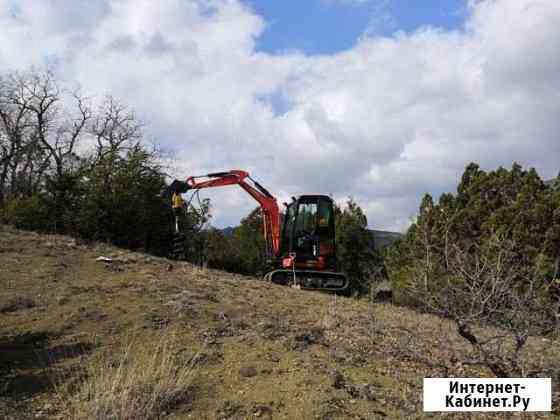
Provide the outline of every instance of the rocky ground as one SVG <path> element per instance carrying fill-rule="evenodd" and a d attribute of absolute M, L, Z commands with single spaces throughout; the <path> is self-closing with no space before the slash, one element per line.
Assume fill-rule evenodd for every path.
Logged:
<path fill-rule="evenodd" d="M 428 376 L 489 376 L 488 372 L 476 367 L 462 365 L 459 360 L 470 349 L 455 333 L 452 324 L 445 320 L 386 303 L 378 303 L 298 290 L 266 283 L 260 280 L 212 270 L 101 245 L 84 245 L 68 237 L 22 232 L 0 225 L 0 418 L 69 418 L 51 372 L 69 372 L 64 378 L 71 381 L 71 373 L 103 350 L 118 353 L 123 343 L 133 341 L 135 346 L 149 346 L 164 334 L 173 334 L 178 343 L 177 353 L 193 366 L 188 398 L 162 413 L 161 417 L 179 419 L 329 419 L 422 418 L 422 378 Z"/>

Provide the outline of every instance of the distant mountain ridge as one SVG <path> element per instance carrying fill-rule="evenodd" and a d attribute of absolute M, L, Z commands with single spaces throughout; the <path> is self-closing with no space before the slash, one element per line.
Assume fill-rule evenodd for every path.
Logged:
<path fill-rule="evenodd" d="M 394 242 L 402 237 L 403 233 L 370 229 L 368 230 L 373 234 L 375 243 L 375 248 L 379 250 L 385 248 L 389 246 Z"/>
<path fill-rule="evenodd" d="M 236 227 L 229 226 L 221 229 L 219 229 L 224 235 L 229 236 L 233 235 L 234 230 Z"/>

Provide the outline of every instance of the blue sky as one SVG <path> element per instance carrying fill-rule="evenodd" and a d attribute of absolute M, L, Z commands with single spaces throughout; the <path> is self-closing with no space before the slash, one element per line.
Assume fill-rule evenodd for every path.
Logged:
<path fill-rule="evenodd" d="M 390 35 L 396 31 L 412 32 L 422 26 L 428 25 L 448 29 L 459 29 L 467 16 L 467 0 L 289 0 L 250 0 L 246 2 L 258 14 L 266 19 L 267 25 L 264 33 L 257 41 L 257 50 L 276 53 L 294 50 L 302 51 L 309 55 L 327 54 L 351 48 L 363 34 Z"/>

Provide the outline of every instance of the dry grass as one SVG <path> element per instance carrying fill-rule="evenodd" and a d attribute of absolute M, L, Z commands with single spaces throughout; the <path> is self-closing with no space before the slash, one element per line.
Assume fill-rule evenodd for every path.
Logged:
<path fill-rule="evenodd" d="M 68 416 L 73 419 L 94 419 L 98 420 L 117 419 L 121 420 L 134 419 L 156 419 L 161 417 L 163 413 L 181 404 L 189 401 L 189 393 L 193 375 L 195 357 L 185 361 L 181 359 L 174 335 L 168 332 L 161 335 L 152 346 L 133 339 L 129 340 L 116 350 L 104 350 L 90 360 L 84 368 L 63 380 L 58 375 L 54 382 L 58 397 L 66 408 Z"/>
<path fill-rule="evenodd" d="M 422 377 L 491 377 L 488 369 L 459 362 L 473 350 L 457 333 L 452 321 L 389 304 L 296 290 L 237 275 L 101 245 L 84 246 L 62 236 L 50 237 L 0 226 L 0 304 L 20 297 L 33 300 L 35 306 L 19 305 L 15 310 L 0 314 L 0 391 L 0 419 L 14 420 L 24 418 L 65 419 L 126 419 L 173 418 L 178 420 L 228 418 L 232 419 L 383 418 L 422 418 Z M 535 364 L 545 365 L 558 360 L 559 341 L 530 336 L 525 355 Z M 45 351 L 52 356 L 48 373 L 34 355 Z M 112 265 L 95 261 L 100 255 L 112 257 Z M 54 390 L 45 373 L 58 377 Z M 251 370 L 257 374 L 250 377 L 241 373 Z M 483 418 L 504 418 L 500 414 Z M 456 418 L 472 418 L 466 413 Z"/>

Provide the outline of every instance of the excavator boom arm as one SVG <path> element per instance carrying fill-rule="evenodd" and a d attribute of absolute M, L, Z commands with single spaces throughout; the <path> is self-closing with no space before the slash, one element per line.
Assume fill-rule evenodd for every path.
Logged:
<path fill-rule="evenodd" d="M 264 235 L 267 246 L 267 250 L 275 256 L 279 255 L 280 247 L 280 213 L 276 198 L 269 193 L 265 188 L 251 178 L 248 172 L 240 170 L 233 170 L 225 172 L 213 173 L 201 176 L 192 176 L 187 178 L 186 182 L 174 181 L 170 187 L 178 192 L 185 192 L 188 190 L 194 190 L 232 185 L 238 185 L 256 200 L 260 204 L 263 214 L 263 223 Z M 250 184 L 247 180 L 251 180 Z"/>

